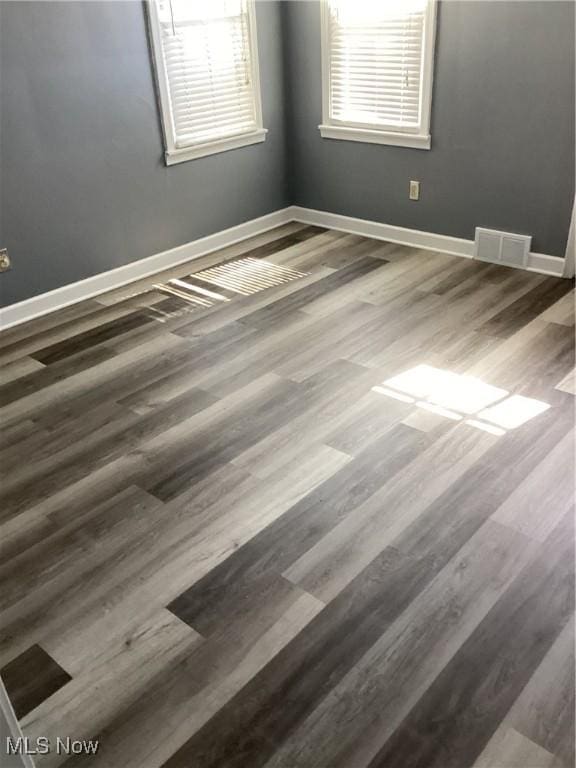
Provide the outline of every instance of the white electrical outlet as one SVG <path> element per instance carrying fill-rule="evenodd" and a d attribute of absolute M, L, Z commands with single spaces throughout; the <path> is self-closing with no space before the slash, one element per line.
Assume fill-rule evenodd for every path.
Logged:
<path fill-rule="evenodd" d="M 419 200 L 420 190 L 420 181 L 412 180 L 410 182 L 409 195 L 409 199 L 415 201 Z"/>

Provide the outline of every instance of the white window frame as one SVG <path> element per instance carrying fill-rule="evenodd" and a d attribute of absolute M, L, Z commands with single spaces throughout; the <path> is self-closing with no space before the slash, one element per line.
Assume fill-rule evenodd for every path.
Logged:
<path fill-rule="evenodd" d="M 254 105 L 257 126 L 256 130 L 185 147 L 177 147 L 173 126 L 171 99 L 161 40 L 161 28 L 156 0 L 147 0 L 152 56 L 158 93 L 165 147 L 165 161 L 167 166 L 183 162 L 265 141 L 267 130 L 263 126 L 256 23 L 255 0 L 246 0 L 248 21 L 248 38 L 250 49 L 251 71 Z"/>
<path fill-rule="evenodd" d="M 421 79 L 420 110 L 422 121 L 419 129 L 398 131 L 376 128 L 372 125 L 359 123 L 351 123 L 334 120 L 331 115 L 330 92 L 330 0 L 321 0 L 321 47 L 322 69 L 322 122 L 318 127 L 323 138 L 336 139 L 423 149 L 431 149 L 430 123 L 432 96 L 437 7 L 437 0 L 427 0 L 427 8 L 425 16 Z"/>

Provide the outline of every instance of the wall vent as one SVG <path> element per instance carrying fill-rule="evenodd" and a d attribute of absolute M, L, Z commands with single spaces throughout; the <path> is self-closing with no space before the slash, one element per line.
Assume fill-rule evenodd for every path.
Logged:
<path fill-rule="evenodd" d="M 474 258 L 484 261 L 514 267 L 523 268 L 527 267 L 531 246 L 531 236 L 515 234 L 477 227 L 475 231 L 475 237 Z"/>

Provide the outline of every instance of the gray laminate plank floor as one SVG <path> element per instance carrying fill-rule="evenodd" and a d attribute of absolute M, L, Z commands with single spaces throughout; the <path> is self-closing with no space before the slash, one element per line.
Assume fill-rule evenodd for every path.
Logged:
<path fill-rule="evenodd" d="M 574 768 L 574 294 L 572 282 L 291 223 L 167 272 L 5 332 L 0 340 L 2 444 L 0 604 L 0 669 L 28 737 L 98 739 L 98 751 L 89 757 L 51 753 L 36 756 L 37 766 L 118 768 Z"/>

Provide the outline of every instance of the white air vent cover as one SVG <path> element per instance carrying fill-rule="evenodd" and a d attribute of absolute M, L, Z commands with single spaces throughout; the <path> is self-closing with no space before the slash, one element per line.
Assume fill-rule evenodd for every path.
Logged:
<path fill-rule="evenodd" d="M 531 236 L 521 235 L 476 227 L 475 233 L 475 241 L 474 258 L 481 260 L 513 267 L 526 268 L 531 246 Z"/>

